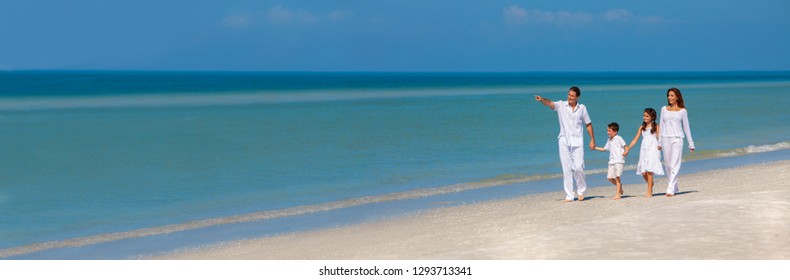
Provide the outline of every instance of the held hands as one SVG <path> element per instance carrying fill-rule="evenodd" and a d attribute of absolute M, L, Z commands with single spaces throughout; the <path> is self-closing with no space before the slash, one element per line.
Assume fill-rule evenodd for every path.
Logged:
<path fill-rule="evenodd" d="M 591 141 L 589 145 L 589 146 L 591 150 L 595 150 L 596 146 L 594 142 L 595 141 Z"/>
<path fill-rule="evenodd" d="M 629 152 L 629 148 L 626 148 L 623 153 L 623 157 L 626 157 L 627 156 Z"/>

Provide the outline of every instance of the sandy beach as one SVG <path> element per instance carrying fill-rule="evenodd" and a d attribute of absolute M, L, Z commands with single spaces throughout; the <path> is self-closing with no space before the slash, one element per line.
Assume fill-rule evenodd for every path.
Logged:
<path fill-rule="evenodd" d="M 680 175 L 681 192 L 673 197 L 665 197 L 666 177 L 658 177 L 653 198 L 645 198 L 646 184 L 624 185 L 625 197 L 620 200 L 611 200 L 615 187 L 591 188 L 583 202 L 562 203 L 563 192 L 557 192 L 526 196 L 503 200 L 429 210 L 422 213 L 362 224 L 226 243 L 209 247 L 182 251 L 155 257 L 159 259 L 349 259 L 467 259 L 471 260 L 488 259 L 615 259 L 790 259 L 790 183 L 787 179 L 790 160 L 685 175 Z M 624 176 L 635 176 L 630 169 Z"/>

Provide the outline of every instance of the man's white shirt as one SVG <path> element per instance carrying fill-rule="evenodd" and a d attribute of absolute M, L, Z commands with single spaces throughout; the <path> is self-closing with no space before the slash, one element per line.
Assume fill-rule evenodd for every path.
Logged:
<path fill-rule="evenodd" d="M 575 109 L 570 106 L 567 101 L 554 101 L 554 110 L 557 111 L 560 124 L 560 132 L 557 139 L 565 137 L 567 146 L 574 147 L 579 147 L 584 145 L 583 140 L 583 132 L 586 124 L 592 123 L 585 106 L 582 104 L 577 103 Z"/>

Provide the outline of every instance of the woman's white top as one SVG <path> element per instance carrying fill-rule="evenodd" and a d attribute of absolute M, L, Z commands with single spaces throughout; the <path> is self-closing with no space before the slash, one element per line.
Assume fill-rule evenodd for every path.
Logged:
<path fill-rule="evenodd" d="M 678 111 L 669 111 L 665 105 L 661 109 L 661 113 L 659 123 L 661 129 L 660 134 L 661 138 L 668 137 L 666 138 L 672 137 L 683 138 L 687 138 L 688 143 L 690 150 L 695 148 L 689 125 L 687 110 L 684 108 Z"/>

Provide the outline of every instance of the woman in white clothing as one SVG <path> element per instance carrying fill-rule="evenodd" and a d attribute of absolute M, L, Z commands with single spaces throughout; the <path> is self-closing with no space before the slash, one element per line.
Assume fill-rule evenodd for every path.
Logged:
<path fill-rule="evenodd" d="M 661 112 L 659 124 L 661 128 L 661 132 L 658 149 L 663 150 L 664 164 L 668 178 L 668 184 L 666 196 L 670 197 L 679 191 L 677 177 L 680 170 L 684 135 L 688 142 L 690 152 L 694 152 L 695 148 L 690 129 L 688 118 L 688 114 L 680 90 L 676 88 L 670 88 L 667 92 L 668 105 L 661 108 Z"/>

